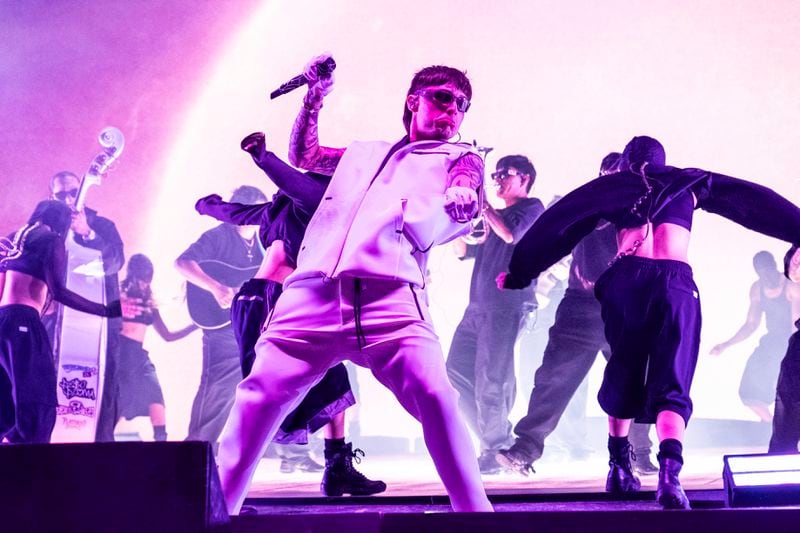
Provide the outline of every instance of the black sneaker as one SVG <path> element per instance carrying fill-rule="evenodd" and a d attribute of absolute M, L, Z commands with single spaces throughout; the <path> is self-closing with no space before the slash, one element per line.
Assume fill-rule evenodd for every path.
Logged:
<path fill-rule="evenodd" d="M 526 477 L 535 472 L 531 462 L 527 460 L 528 459 L 512 446 L 510 449 L 500 449 L 495 456 L 496 462 L 505 468 L 513 472 L 515 472 Z"/>
<path fill-rule="evenodd" d="M 320 487 L 322 494 L 329 496 L 341 496 L 345 494 L 356 496 L 371 495 L 386 491 L 386 484 L 379 480 L 371 480 L 354 468 L 353 461 L 360 463 L 361 459 L 365 454 L 361 449 L 352 449 L 352 443 L 347 443 L 342 447 L 335 450 L 325 450 L 325 470 Z"/>

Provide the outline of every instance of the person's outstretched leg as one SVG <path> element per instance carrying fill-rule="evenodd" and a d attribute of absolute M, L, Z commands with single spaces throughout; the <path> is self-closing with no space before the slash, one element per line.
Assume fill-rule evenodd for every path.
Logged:
<path fill-rule="evenodd" d="M 476 456 L 465 424 L 458 413 L 457 394 L 448 379 L 440 346 L 431 329 L 412 327 L 405 328 L 394 341 L 379 343 L 365 358 L 376 378 L 393 392 L 406 410 L 422 423 L 424 438 L 432 459 L 450 497 L 452 507 L 456 511 L 492 511 L 480 478 Z"/>
<path fill-rule="evenodd" d="M 289 342 L 276 342 L 263 336 L 256 348 L 257 355 L 250 375 L 237 386 L 235 402 L 220 440 L 218 459 L 220 479 L 228 510 L 232 514 L 237 514 L 245 498 L 253 473 L 268 444 L 273 438 L 282 420 L 300 401 L 310 387 L 321 378 L 327 368 L 324 364 L 302 359 L 300 355 L 291 353 L 291 348 L 298 349 Z"/>

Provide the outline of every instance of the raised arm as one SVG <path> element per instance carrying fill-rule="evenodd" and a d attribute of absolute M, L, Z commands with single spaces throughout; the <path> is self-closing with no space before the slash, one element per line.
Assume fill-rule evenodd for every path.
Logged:
<path fill-rule="evenodd" d="M 266 149 L 265 134 L 258 132 L 249 135 L 242 140 L 241 145 L 242 149 L 249 153 L 256 164 L 278 188 L 291 198 L 295 206 L 309 215 L 313 214 L 321 201 L 330 179 L 325 179 L 321 176 L 317 179 L 292 167 L 279 158 L 272 152 Z"/>
<path fill-rule="evenodd" d="M 77 241 L 83 246 L 97 250 L 101 252 L 104 268 L 104 272 L 107 276 L 115 274 L 119 272 L 125 262 L 123 241 L 114 223 L 110 220 L 104 217 L 99 216 L 94 212 L 88 209 L 84 211 L 89 227 L 92 231 L 88 237 L 77 235 Z"/>
<path fill-rule="evenodd" d="M 307 65 L 304 73 L 308 80 L 308 91 L 304 98 L 303 105 L 296 119 L 291 132 L 289 150 L 289 160 L 292 165 L 311 171 L 332 175 L 344 152 L 344 148 L 331 148 L 319 146 L 318 129 L 319 112 L 322 107 L 324 97 L 332 91 L 334 82 L 333 73 L 325 77 L 318 77 L 316 69 L 317 65 L 324 62 L 330 56 L 317 56 Z"/>

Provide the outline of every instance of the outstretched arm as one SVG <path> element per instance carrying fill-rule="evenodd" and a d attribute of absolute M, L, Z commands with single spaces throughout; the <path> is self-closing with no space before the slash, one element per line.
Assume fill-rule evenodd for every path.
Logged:
<path fill-rule="evenodd" d="M 269 208 L 271 204 L 267 203 L 248 205 L 237 203 L 223 201 L 219 195 L 214 194 L 202 198 L 197 201 L 195 205 L 195 209 L 199 214 L 210 216 L 220 221 L 237 225 L 260 225 L 265 219 L 265 213 Z"/>
<path fill-rule="evenodd" d="M 756 232 L 797 245 L 800 244 L 800 208 L 773 190 L 761 185 L 745 180 L 710 172 L 710 183 L 708 194 L 699 196 L 698 207 L 726 218 Z"/>
<path fill-rule="evenodd" d="M 153 308 L 152 311 L 154 320 L 153 325 L 156 331 L 165 341 L 170 342 L 178 340 L 185 337 L 198 328 L 197 326 L 193 324 L 176 331 L 170 331 L 164 322 L 157 308 Z"/>

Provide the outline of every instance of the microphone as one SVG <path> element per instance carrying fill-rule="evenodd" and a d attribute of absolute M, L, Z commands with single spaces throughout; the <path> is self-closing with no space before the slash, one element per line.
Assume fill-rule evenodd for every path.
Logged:
<path fill-rule="evenodd" d="M 275 99 L 275 98 L 307 84 L 309 80 L 304 74 L 301 74 L 292 78 L 277 89 L 270 93 L 270 99 Z M 336 67 L 336 63 L 332 57 L 328 57 L 325 61 L 316 65 L 316 74 L 321 78 L 330 76 L 332 72 Z"/>

